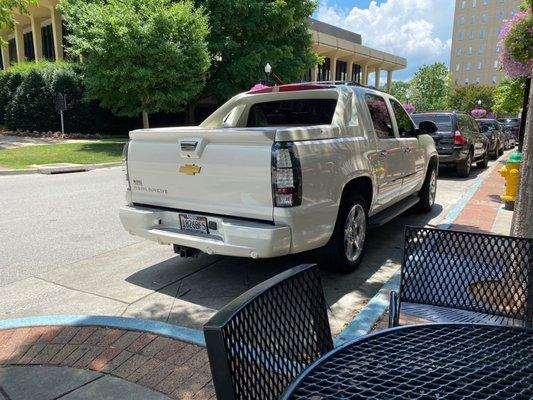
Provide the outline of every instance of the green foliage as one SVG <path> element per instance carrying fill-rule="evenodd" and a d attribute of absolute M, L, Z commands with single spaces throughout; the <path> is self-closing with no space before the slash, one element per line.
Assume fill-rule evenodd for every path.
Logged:
<path fill-rule="evenodd" d="M 408 96 L 410 96 L 411 86 L 409 81 L 393 81 L 391 85 L 391 90 L 390 94 L 395 97 L 402 103 L 407 103 L 408 99 Z M 385 85 L 382 90 L 386 90 L 386 86 Z"/>
<path fill-rule="evenodd" d="M 447 109 L 450 92 L 450 80 L 448 70 L 446 66 L 442 61 L 437 63 L 422 66 L 415 74 L 410 83 L 411 91 L 411 101 L 415 106 L 417 111 L 431 111 Z"/>
<path fill-rule="evenodd" d="M 173 2 L 169 0 L 97 0 L 89 2 L 82 0 L 63 0 L 60 6 L 69 25 L 71 33 L 68 38 L 74 53 L 82 55 L 87 95 L 89 99 L 99 100 L 102 106 L 109 108 L 118 115 L 133 116 L 143 112 L 174 112 L 182 110 L 190 99 L 202 90 L 209 65 L 209 57 L 205 40 L 209 32 L 207 19 L 202 8 L 195 9 L 190 1 Z"/>
<path fill-rule="evenodd" d="M 209 13 L 211 28 L 211 33 L 208 39 L 210 52 L 213 58 L 205 94 L 215 94 L 221 101 L 241 91 L 248 90 L 253 84 L 265 79 L 264 67 L 268 61 L 275 72 L 285 82 L 294 82 L 321 60 L 313 51 L 308 18 L 316 8 L 316 0 L 196 0 L 196 4 L 204 6 Z"/>
<path fill-rule="evenodd" d="M 520 76 L 519 78 L 507 79 L 502 80 L 499 85 L 495 88 L 494 95 L 494 99 L 493 112 L 500 116 L 516 116 L 522 107 L 523 106 L 525 78 Z"/>
<path fill-rule="evenodd" d="M 0 75 L 0 124 L 5 124 L 5 110 L 7 106 L 10 101 L 14 96 L 17 89 L 20 85 L 22 81 L 22 75 L 19 73 L 12 73 L 2 72 Z"/>
<path fill-rule="evenodd" d="M 15 9 L 21 14 L 26 14 L 28 6 L 37 4 L 37 0 L 0 0 L 0 29 L 13 27 L 13 19 L 12 10 Z M 5 45 L 1 39 L 0 40 L 0 45 Z"/>
<path fill-rule="evenodd" d="M 470 113 L 471 110 L 479 107 L 478 102 L 481 99 L 481 108 L 491 111 L 493 110 L 494 98 L 494 88 L 489 86 L 479 85 L 471 85 L 459 86 L 454 89 L 450 97 L 449 106 L 453 109 Z"/>
<path fill-rule="evenodd" d="M 43 75 L 37 71 L 30 71 L 23 79 L 21 84 L 8 104 L 6 108 L 5 117 L 5 121 L 8 128 L 33 131 L 34 130 L 45 131 L 57 129 L 57 123 L 54 123 L 54 118 L 55 113 L 54 106 L 54 96 L 50 88 L 43 79 Z"/>

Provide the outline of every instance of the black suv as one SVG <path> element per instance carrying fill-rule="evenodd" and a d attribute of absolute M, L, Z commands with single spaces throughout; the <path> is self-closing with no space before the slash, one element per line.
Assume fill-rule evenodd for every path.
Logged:
<path fill-rule="evenodd" d="M 474 118 L 468 114 L 455 111 L 449 111 L 445 112 L 438 112 L 416 113 L 411 116 L 417 126 L 423 121 L 429 121 L 433 122 L 437 125 L 438 131 L 432 135 L 439 155 L 439 165 L 455 165 L 458 176 L 464 177 L 468 177 L 470 173 L 472 163 L 476 161 L 478 168 L 487 168 L 489 155 L 488 153 L 489 141 L 481 132 Z"/>
<path fill-rule="evenodd" d="M 494 119 L 476 119 L 482 133 L 489 139 L 489 153 L 492 159 L 496 159 L 504 153 L 505 148 L 507 148 L 507 144 L 508 140 L 507 135 L 504 131 L 504 129 L 499 122 Z"/>

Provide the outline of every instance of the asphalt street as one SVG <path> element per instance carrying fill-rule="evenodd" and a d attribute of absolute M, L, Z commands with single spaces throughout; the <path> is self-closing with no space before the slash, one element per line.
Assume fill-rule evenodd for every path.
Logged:
<path fill-rule="evenodd" d="M 50 175 L 0 176 L 0 299 L 0 319 L 22 316 L 61 314 L 130 316 L 158 320 L 198 329 L 220 308 L 252 286 L 288 268 L 314 259 L 300 255 L 263 260 L 241 259 L 205 255 L 185 260 L 175 256 L 171 248 L 129 236 L 123 229 L 118 218 L 118 209 L 124 202 L 125 181 L 120 167 L 74 174 Z M 323 269 L 322 277 L 333 335 L 338 333 L 397 270 L 401 261 L 403 232 L 405 224 L 437 226 L 476 180 L 486 175 L 488 171 L 474 168 L 470 179 L 457 178 L 453 171 L 441 171 L 438 184 L 437 203 L 431 214 L 422 214 L 410 210 L 384 226 L 369 232 L 367 253 L 361 266 L 353 274 L 341 275 Z"/>

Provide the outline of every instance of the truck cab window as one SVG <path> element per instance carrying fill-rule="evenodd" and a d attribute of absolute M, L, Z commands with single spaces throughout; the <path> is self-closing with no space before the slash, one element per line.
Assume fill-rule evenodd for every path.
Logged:
<path fill-rule="evenodd" d="M 395 138 L 394 131 L 393 131 L 391 118 L 385 101 L 382 97 L 372 94 L 367 93 L 365 96 L 365 100 L 369 110 L 376 135 L 381 139 L 390 138 Z"/>
<path fill-rule="evenodd" d="M 409 116 L 401 104 L 396 101 L 392 99 L 390 101 L 396 120 L 398 128 L 399 136 L 402 137 L 412 137 L 416 136 L 415 127 Z"/>
<path fill-rule="evenodd" d="M 331 124 L 333 119 L 337 103 L 337 99 L 326 98 L 324 99 L 300 99 L 272 101 L 253 104 L 250 108 L 248 115 L 247 127 L 291 126 L 300 126 Z"/>

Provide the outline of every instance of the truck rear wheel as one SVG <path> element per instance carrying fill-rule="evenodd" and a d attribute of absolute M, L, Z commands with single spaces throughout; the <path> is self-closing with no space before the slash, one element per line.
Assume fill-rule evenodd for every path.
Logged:
<path fill-rule="evenodd" d="M 343 273 L 349 273 L 354 271 L 359 265 L 364 255 L 368 223 L 368 209 L 364 197 L 357 193 L 350 194 L 342 201 L 333 235 L 329 243 L 323 248 L 319 250 L 319 258 L 320 264 L 331 270 Z"/>
<path fill-rule="evenodd" d="M 458 176 L 461 177 L 468 177 L 470 174 L 472 162 L 472 152 L 469 152 L 466 158 L 458 163 L 456 167 L 456 171 Z"/>

